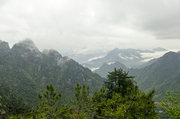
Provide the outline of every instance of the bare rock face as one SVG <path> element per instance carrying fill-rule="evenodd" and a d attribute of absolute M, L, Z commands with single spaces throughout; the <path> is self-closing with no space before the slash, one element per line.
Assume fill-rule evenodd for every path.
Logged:
<path fill-rule="evenodd" d="M 21 41 L 13 46 L 11 51 L 17 55 L 22 55 L 20 56 L 24 58 L 35 57 L 41 57 L 41 53 L 37 47 L 35 45 L 32 40 L 28 39 Z"/>
<path fill-rule="evenodd" d="M 62 58 L 57 61 L 57 65 L 59 66 L 71 60 L 69 57 L 66 56 Z"/>
<path fill-rule="evenodd" d="M 49 49 L 48 51 L 47 49 L 42 52 L 42 53 L 46 55 L 51 55 L 49 56 L 55 57 L 59 59 L 60 58 L 62 58 L 62 55 L 57 51 L 53 49 Z"/>

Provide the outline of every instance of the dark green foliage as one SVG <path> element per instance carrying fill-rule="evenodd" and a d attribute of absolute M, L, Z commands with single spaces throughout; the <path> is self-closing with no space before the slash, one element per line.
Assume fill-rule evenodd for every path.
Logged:
<path fill-rule="evenodd" d="M 140 69 L 136 69 L 130 70 L 130 75 L 131 75 L 135 76 L 135 80 L 136 80 L 138 84 L 140 89 L 146 92 L 151 91 L 149 90 L 155 89 L 156 91 L 154 99 L 158 101 L 161 97 L 162 99 L 167 90 L 169 90 L 173 92 L 178 92 L 180 89 L 179 82 L 180 84 L 180 54 L 173 52 L 169 52 L 165 54 L 165 55 L 158 59 L 150 65 L 144 68 Z"/>
<path fill-rule="evenodd" d="M 30 108 L 21 97 L 18 96 L 16 91 L 11 90 L 10 88 L 3 85 L 0 85 L 0 92 L 2 99 L 1 98 L 2 108 L 6 114 L 13 115 L 15 115 L 19 114 L 26 113 L 28 112 Z"/>
<path fill-rule="evenodd" d="M 105 87 L 107 90 L 107 95 L 108 97 L 106 98 L 112 98 L 113 93 L 117 93 L 121 94 L 122 98 L 123 97 L 126 95 L 132 94 L 131 93 L 131 92 L 135 87 L 133 83 L 134 83 L 132 79 L 134 78 L 132 76 L 128 76 L 128 73 L 124 71 L 121 69 L 115 69 L 114 71 L 109 73 L 108 78 L 105 82 Z"/>
<path fill-rule="evenodd" d="M 65 105 L 62 105 L 60 109 L 58 111 L 58 119 L 72 119 L 73 117 L 72 113 L 73 115 L 73 111 L 72 107 L 69 107 Z"/>
<path fill-rule="evenodd" d="M 155 119 L 156 115 L 154 110 L 155 106 L 152 100 L 155 91 L 151 91 L 146 94 L 138 89 L 138 87 L 134 81 L 132 76 L 129 76 L 128 73 L 120 69 L 116 70 L 116 69 L 108 75 L 108 79 L 104 82 L 104 86 L 98 91 L 104 79 L 97 75 L 93 73 L 88 69 L 83 67 L 73 60 L 66 57 L 62 57 L 59 53 L 52 51 L 48 51 L 48 53 L 42 53 L 37 49 L 27 49 L 22 43 L 14 46 L 5 53 L 2 49 L 0 52 L 0 59 L 5 59 L 0 61 L 0 84 L 2 84 L 0 89 L 0 93 L 2 98 L 2 108 L 8 112 L 7 114 L 12 118 L 39 119 L 92 119 L 90 118 L 99 119 Z M 27 113 L 28 107 L 37 106 L 38 102 L 39 104 L 37 108 L 32 108 L 31 113 Z M 67 97 L 68 96 L 72 97 L 71 102 L 68 102 Z M 44 86 L 48 84 L 53 84 L 47 86 L 45 92 Z M 41 93 L 38 101 L 37 95 L 39 92 Z M 62 99 L 60 93 L 55 92 L 62 92 Z M 66 102 L 66 104 L 62 105 L 62 102 Z M 93 91 L 97 91 L 97 92 L 93 93 Z M 28 104 L 27 108 L 25 104 Z M 92 87 L 90 90 L 89 86 Z"/>
<path fill-rule="evenodd" d="M 114 68 L 126 70 L 128 69 L 125 65 L 117 61 L 115 62 L 114 62 L 111 64 L 106 63 L 102 65 L 99 69 L 95 70 L 96 73 L 103 77 L 105 77 L 109 74 L 108 73 L 113 71 L 114 69 Z"/>
<path fill-rule="evenodd" d="M 45 89 L 44 87 L 49 84 L 53 84 L 56 89 L 61 92 L 63 96 L 59 103 L 67 103 L 67 96 L 73 96 L 75 86 L 77 83 L 81 84 L 85 84 L 94 87 L 90 92 L 100 89 L 99 88 L 102 84 L 104 79 L 98 75 L 94 73 L 92 73 L 89 69 L 85 68 L 73 60 L 67 57 L 62 57 L 57 51 L 53 50 L 48 50 L 48 53 L 40 52 L 37 48 L 33 49 L 29 48 L 30 45 L 35 47 L 32 41 L 26 41 L 19 43 L 15 44 L 10 50 L 8 43 L 0 43 L 0 84 L 1 84 L 13 90 L 13 94 L 15 93 L 17 97 L 21 97 L 22 100 L 31 107 L 36 106 L 39 102 L 37 96 L 39 92 L 43 92 Z M 2 96 L 3 100 L 7 99 Z M 1 93 L 1 88 L 0 91 Z"/>
<path fill-rule="evenodd" d="M 153 90 L 147 94 L 146 94 L 138 89 L 138 87 L 134 84 L 133 77 L 129 76 L 128 77 L 128 73 L 121 70 L 116 70 L 115 68 L 114 72 L 111 72 L 108 77 L 109 77 L 105 83 L 105 87 L 103 87 L 97 92 L 96 92 L 91 96 L 89 91 L 89 87 L 84 85 L 77 84 L 75 88 L 75 98 L 70 100 L 71 104 L 71 105 L 67 106 L 67 105 L 58 106 L 57 104 L 60 98 L 60 94 L 56 93 L 53 86 L 52 85 L 48 85 L 45 93 L 39 95 L 40 100 L 41 100 L 40 104 L 37 109 L 33 110 L 32 112 L 33 118 L 54 119 L 110 119 L 157 119 L 157 116 L 155 112 L 155 105 L 152 99 L 155 91 Z M 111 85 L 112 90 L 111 91 L 109 85 Z M 31 116 L 27 117 L 25 118 L 31 118 Z M 119 88 L 122 87 L 124 88 Z"/>
<path fill-rule="evenodd" d="M 157 117 L 155 111 L 155 105 L 153 101 L 152 100 L 154 94 L 154 90 L 146 94 L 139 90 L 137 86 L 134 83 L 133 78 L 132 76 L 128 76 L 128 73 L 120 69 L 118 70 L 115 69 L 113 72 L 109 73 L 107 81 L 105 81 L 105 88 L 103 88 L 98 92 L 94 93 L 93 100 L 96 112 L 95 117 L 98 118 L 112 118 L 119 119 L 117 118 L 125 119 L 130 118 L 134 119 L 143 118 L 149 119 L 150 118 L 155 118 Z"/>
<path fill-rule="evenodd" d="M 29 116 L 23 115 L 12 116 L 12 118 L 18 118 L 41 119 L 155 119 L 157 118 L 156 114 L 154 110 L 155 106 L 153 101 L 152 100 L 154 92 L 154 91 L 149 92 L 151 93 L 146 94 L 140 91 L 136 86 L 132 89 L 131 94 L 126 94 L 122 96 L 121 91 L 116 92 L 116 90 L 113 91 L 111 97 L 108 97 L 108 88 L 101 87 L 100 91 L 96 92 L 91 97 L 89 94 L 89 87 L 82 85 L 77 84 L 75 90 L 75 99 L 71 101 L 72 105 L 70 106 L 65 105 L 59 106 L 57 104 L 61 96 L 61 94 L 60 93 L 56 93 L 53 86 L 52 85 L 48 85 L 45 93 L 39 95 L 40 103 L 37 108 L 38 109 L 33 109 L 30 115 Z M 118 71 L 122 73 L 121 70 L 116 70 L 118 73 Z"/>
<path fill-rule="evenodd" d="M 2 108 L 1 99 L 2 97 L 0 95 L 0 118 L 2 115 L 3 109 Z"/>
<path fill-rule="evenodd" d="M 28 112 L 30 109 L 30 107 L 20 98 L 12 94 L 10 95 L 8 96 L 10 97 L 6 97 L 3 101 L 3 105 L 2 106 L 4 107 L 2 107 L 7 114 L 13 115 L 20 114 L 24 113 L 24 114 Z"/>

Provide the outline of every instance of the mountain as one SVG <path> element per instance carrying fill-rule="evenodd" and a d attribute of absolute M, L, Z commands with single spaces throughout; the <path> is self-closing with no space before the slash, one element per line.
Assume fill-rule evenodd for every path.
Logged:
<path fill-rule="evenodd" d="M 75 51 L 77 52 L 73 51 L 67 52 L 65 54 L 70 57 L 74 59 L 76 61 L 82 64 L 83 64 L 92 60 L 102 57 L 103 57 L 108 53 L 106 51 L 98 50 L 94 50 L 96 51 L 83 52 Z"/>
<path fill-rule="evenodd" d="M 107 77 L 108 72 L 112 72 L 116 67 L 116 69 L 120 69 L 120 68 L 124 70 L 125 71 L 127 71 L 128 68 L 123 64 L 119 62 L 108 62 L 110 63 L 105 63 L 98 69 L 93 72 L 95 72 L 101 76 L 103 77 Z"/>
<path fill-rule="evenodd" d="M 7 42 L 0 41 L 0 84 L 4 85 L 14 92 L 19 96 L 26 102 L 31 103 L 29 104 L 34 105 L 38 102 L 37 97 L 38 93 L 44 90 L 47 84 L 53 84 L 58 91 L 62 92 L 63 97 L 62 102 L 66 100 L 67 96 L 72 96 L 73 94 L 76 83 L 85 84 L 93 87 L 92 91 L 97 90 L 102 84 L 104 79 L 97 74 L 92 72 L 87 68 L 85 68 L 81 65 L 72 59 L 68 57 L 64 57 L 58 52 L 54 50 L 45 50 L 41 53 L 32 41 L 27 39 L 16 44 L 10 49 Z"/>
<path fill-rule="evenodd" d="M 158 47 L 151 50 L 155 51 L 168 51 L 164 48 Z"/>
<path fill-rule="evenodd" d="M 2 62 L 6 63 L 7 62 L 5 58 L 5 57 L 9 57 L 10 49 L 10 48 L 7 42 L 1 41 L 0 39 L 0 51 L 1 57 L 0 58 L 0 62 Z M 1 65 L 0 63 L 0 69 L 3 67 L 2 63 Z"/>
<path fill-rule="evenodd" d="M 156 48 L 152 50 L 148 50 L 132 49 L 119 49 L 117 48 L 109 52 L 104 56 L 98 56 L 90 58 L 90 59 L 83 63 L 82 64 L 87 67 L 93 70 L 96 69 L 100 68 L 104 63 L 113 62 L 119 62 L 123 64 L 128 68 L 137 68 L 145 64 L 149 61 L 155 58 L 157 58 L 161 56 L 165 53 L 167 52 L 167 50 L 162 48 Z"/>
<path fill-rule="evenodd" d="M 130 75 L 131 75 L 135 76 L 135 80 L 136 80 L 140 88 L 141 89 L 146 92 L 150 91 L 148 90 L 156 89 L 156 94 L 155 99 L 157 99 L 163 96 L 166 91 L 166 90 L 170 90 L 174 92 L 179 92 L 180 90 L 180 54 L 175 52 L 169 52 L 157 59 L 151 64 L 141 69 L 134 69 L 130 70 Z"/>

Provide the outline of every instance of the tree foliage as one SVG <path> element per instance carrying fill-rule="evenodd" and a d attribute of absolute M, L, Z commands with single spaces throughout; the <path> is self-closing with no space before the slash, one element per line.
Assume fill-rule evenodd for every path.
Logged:
<path fill-rule="evenodd" d="M 146 94 L 138 89 L 138 87 L 134 81 L 132 76 L 128 76 L 128 73 L 120 69 L 118 70 L 115 69 L 113 72 L 109 73 L 108 78 L 104 83 L 104 86 L 98 91 L 91 94 L 88 86 L 84 85 L 76 84 L 75 90 L 74 97 L 70 99 L 71 105 L 57 105 L 61 97 L 61 94 L 56 92 L 53 85 L 47 85 L 45 92 L 39 95 L 40 103 L 37 107 L 33 109 L 29 115 L 19 115 L 10 117 L 17 118 L 41 119 L 39 118 L 47 119 L 156 119 L 157 117 L 155 110 L 155 105 L 152 99 L 154 94 L 154 90 Z"/>
<path fill-rule="evenodd" d="M 135 86 L 134 86 L 133 82 L 134 83 L 132 79 L 135 77 L 131 76 L 128 76 L 128 73 L 124 71 L 121 69 L 115 69 L 114 71 L 109 73 L 107 80 L 106 82 L 105 80 L 105 86 L 107 90 L 107 98 L 112 98 L 112 94 L 114 93 L 118 93 L 121 94 L 122 98 L 123 97 L 127 95 L 131 94 L 131 92 Z"/>
<path fill-rule="evenodd" d="M 90 96 L 89 87 L 84 85 L 81 86 L 80 84 L 77 84 L 75 88 L 75 99 L 73 100 L 71 100 L 74 111 L 74 114 L 83 114 L 90 118 L 92 115 L 92 110 L 91 112 L 92 105 L 92 101 Z"/>
<path fill-rule="evenodd" d="M 47 91 L 42 94 L 38 94 L 40 95 L 38 96 L 41 101 L 37 108 L 37 111 L 35 111 L 39 114 L 33 115 L 37 118 L 44 118 L 46 117 L 48 119 L 53 119 L 57 118 L 58 114 L 58 109 L 57 104 L 61 97 L 61 94 L 60 93 L 56 93 L 54 88 L 53 85 L 47 85 L 46 90 Z M 36 117 L 37 116 L 39 117 Z"/>
<path fill-rule="evenodd" d="M 105 81 L 105 88 L 103 88 L 98 92 L 94 93 L 94 98 L 93 96 L 94 101 L 96 104 L 96 113 L 95 117 L 98 118 L 120 118 L 124 119 L 129 118 L 148 118 L 146 119 L 153 118 L 157 118 L 156 114 L 154 110 L 155 109 L 155 105 L 152 99 L 155 91 L 153 90 L 147 94 L 146 94 L 138 89 L 138 86 L 136 86 L 132 76 L 128 76 L 128 73 L 120 69 L 116 70 L 116 68 L 114 71 L 109 73 L 107 81 Z"/>
<path fill-rule="evenodd" d="M 160 108 L 164 109 L 162 110 L 165 111 L 165 115 L 166 113 L 168 117 L 175 119 L 180 119 L 180 93 L 173 93 L 169 91 L 167 91 L 166 96 L 165 94 L 166 98 L 162 100 L 161 101 L 161 102 Z"/>

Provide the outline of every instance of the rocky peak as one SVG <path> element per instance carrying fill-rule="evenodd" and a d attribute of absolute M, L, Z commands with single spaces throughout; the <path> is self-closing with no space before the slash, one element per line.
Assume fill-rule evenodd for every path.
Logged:
<path fill-rule="evenodd" d="M 57 51 L 53 49 L 49 49 L 48 51 L 47 49 L 42 52 L 42 53 L 46 55 L 50 55 L 55 57 L 58 58 L 62 58 L 62 55 Z"/>
<path fill-rule="evenodd" d="M 61 65 L 67 62 L 68 62 L 72 60 L 68 57 L 66 56 L 62 58 L 57 61 L 57 65 Z"/>
<path fill-rule="evenodd" d="M 9 45 L 8 43 L 0 40 L 0 50 L 10 50 Z"/>
<path fill-rule="evenodd" d="M 37 47 L 35 45 L 32 40 L 28 39 L 21 41 L 20 42 L 15 44 L 12 48 L 12 51 L 13 53 L 21 55 L 23 57 L 33 57 L 31 56 L 36 57 L 41 57 L 41 53 Z"/>
<path fill-rule="evenodd" d="M 33 41 L 29 39 L 24 39 L 26 40 L 21 41 L 13 46 L 13 47 L 16 46 L 21 47 L 27 49 L 31 51 L 39 51 L 37 47 L 35 45 Z"/>

